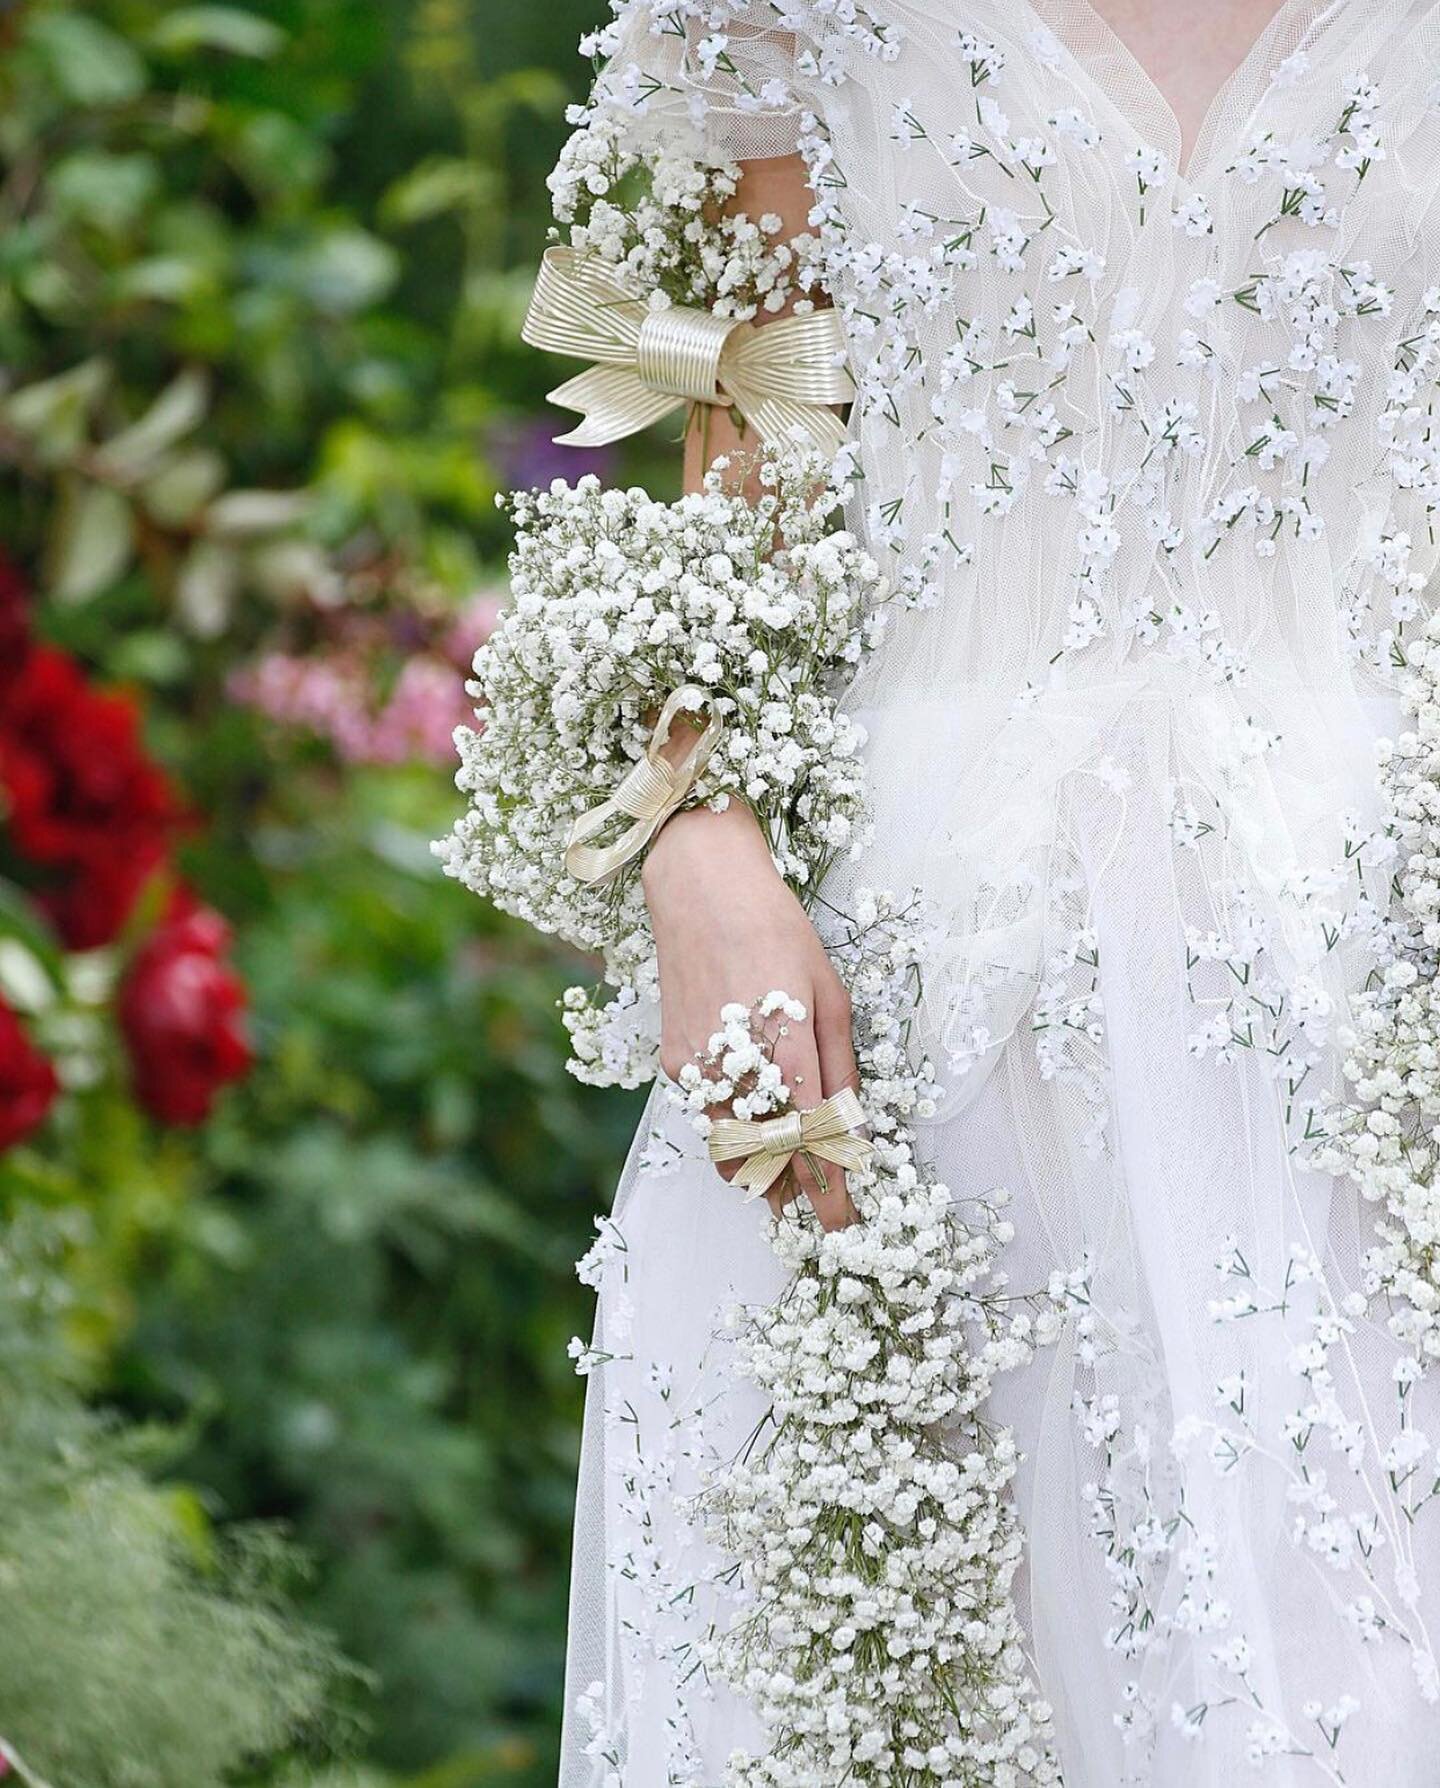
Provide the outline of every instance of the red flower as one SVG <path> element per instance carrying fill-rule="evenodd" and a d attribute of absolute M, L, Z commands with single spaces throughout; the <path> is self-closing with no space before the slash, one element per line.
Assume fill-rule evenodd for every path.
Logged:
<path fill-rule="evenodd" d="M 32 1045 L 14 1013 L 0 1002 L 0 1151 L 10 1148 L 29 1134 L 43 1121 L 60 1089 L 53 1063 Z"/>
<path fill-rule="evenodd" d="M 36 646 L 29 651 L 0 708 L 0 795 L 8 805 L 8 836 L 14 851 L 41 874 L 36 896 L 70 948 L 92 948 L 112 941 L 125 923 L 143 886 L 164 858 L 182 815 L 170 782 L 142 750 L 136 708 L 126 697 L 91 689 L 74 660 L 52 647 Z"/>
<path fill-rule="evenodd" d="M 178 1125 L 198 1124 L 207 1118 L 220 1087 L 246 1073 L 253 1059 L 244 1029 L 245 986 L 224 959 L 231 931 L 220 915 L 182 889 L 173 897 L 167 916 L 135 955 L 120 990 L 118 1016 L 131 1058 L 136 1097 L 160 1121 Z"/>
<path fill-rule="evenodd" d="M 4 698 L 6 689 L 18 678 L 31 650 L 30 622 L 26 587 L 19 573 L 10 560 L 0 553 L 0 703 Z"/>

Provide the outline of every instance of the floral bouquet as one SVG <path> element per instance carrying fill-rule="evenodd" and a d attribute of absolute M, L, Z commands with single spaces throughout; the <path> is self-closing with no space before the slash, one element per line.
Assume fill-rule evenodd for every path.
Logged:
<path fill-rule="evenodd" d="M 866 803 L 860 727 L 837 706 L 839 693 L 881 634 L 885 588 L 876 563 L 831 519 L 844 493 L 815 452 L 795 446 L 761 457 L 759 500 L 725 492 L 718 464 L 701 491 L 664 504 L 637 490 L 604 489 L 594 477 L 512 499 L 518 538 L 511 565 L 515 603 L 476 658 L 474 685 L 483 724 L 458 735 L 467 810 L 438 850 L 447 872 L 508 911 L 602 959 L 615 996 L 604 1005 L 577 989 L 565 1001 L 578 1076 L 594 1083 L 636 1085 L 655 1074 L 655 1038 L 640 1034 L 641 996 L 655 990 L 654 950 L 635 867 L 650 837 L 680 805 L 743 798 L 763 826 L 780 870 L 802 895 L 815 887 L 832 861 L 864 840 Z"/>

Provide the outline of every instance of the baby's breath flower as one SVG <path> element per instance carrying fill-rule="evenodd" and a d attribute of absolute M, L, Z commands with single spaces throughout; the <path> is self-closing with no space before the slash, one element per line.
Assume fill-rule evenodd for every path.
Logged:
<path fill-rule="evenodd" d="M 1414 724 L 1383 752 L 1380 780 L 1397 856 L 1399 898 L 1388 929 L 1388 955 L 1378 980 L 1353 1000 L 1344 1071 L 1354 1096 L 1350 1109 L 1335 1113 L 1334 1133 L 1315 1158 L 1324 1169 L 1345 1175 L 1378 1209 L 1376 1240 L 1363 1257 L 1364 1291 L 1390 1303 L 1390 1331 L 1422 1362 L 1440 1358 L 1440 1041 L 1440 731 L 1440 616 L 1435 616 L 1410 648 L 1411 677 L 1403 705 Z"/>
<path fill-rule="evenodd" d="M 746 799 L 766 831 L 778 868 L 799 891 L 812 890 L 838 855 L 859 850 L 868 829 L 861 729 L 837 704 L 838 692 L 880 637 L 885 587 L 876 563 L 833 519 L 841 493 L 816 452 L 795 445 L 764 454 L 759 469 L 769 493 L 759 505 L 726 490 L 717 469 L 698 491 L 667 505 L 638 489 L 605 489 L 594 476 L 511 498 L 517 541 L 511 564 L 513 602 L 474 662 L 478 726 L 457 733 L 467 808 L 449 838 L 435 846 L 447 872 L 520 918 L 602 958 L 614 995 L 603 1003 L 577 990 L 562 1002 L 577 1077 L 598 1084 L 638 1085 L 656 1072 L 654 948 L 637 873 L 602 886 L 584 886 L 564 869 L 565 842 L 574 820 L 604 801 L 649 743 L 657 710 L 671 692 L 687 684 L 703 686 L 725 731 L 692 796 L 696 803 Z"/>
<path fill-rule="evenodd" d="M 993 1198 L 962 1216 L 917 1151 L 913 1125 L 934 1113 L 933 1065 L 907 1048 L 930 934 L 920 902 L 860 888 L 847 918 L 823 921 L 824 941 L 852 1000 L 862 1103 L 876 1149 L 848 1182 L 861 1222 L 826 1234 L 803 1203 L 792 1204 L 774 1227 L 774 1247 L 793 1275 L 777 1304 L 748 1312 L 739 1333 L 741 1368 L 768 1400 L 767 1441 L 717 1473 L 704 1502 L 717 1543 L 740 1564 L 746 1601 L 737 1621 L 707 1646 L 706 1661 L 749 1700 L 776 1744 L 768 1754 L 731 1758 L 730 1788 L 779 1788 L 839 1779 L 866 1784 L 1004 1781 L 1033 1788 L 1060 1781 L 1049 1747 L 1049 1711 L 1031 1684 L 1011 1590 L 1024 1542 L 1007 1493 L 1018 1462 L 1011 1436 L 980 1418 L 995 1376 L 1030 1360 L 1038 1335 L 1056 1332 L 1048 1299 L 1034 1313 L 1003 1297 L 996 1256 L 1010 1234 Z M 704 1136 L 717 1086 L 736 1086 L 735 1114 L 759 1119 L 789 1109 L 793 1100 L 772 1059 L 781 1020 L 803 1020 L 804 1005 L 775 990 L 750 1009 L 728 1005 L 690 1082 L 671 1094 Z"/>

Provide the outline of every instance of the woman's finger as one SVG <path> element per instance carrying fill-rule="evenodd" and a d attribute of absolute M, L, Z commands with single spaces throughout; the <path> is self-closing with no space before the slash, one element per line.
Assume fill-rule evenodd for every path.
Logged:
<path fill-rule="evenodd" d="M 816 1025 L 813 1016 L 802 1023 L 791 1021 L 777 1042 L 775 1053 L 796 1109 L 807 1110 L 821 1103 L 826 1096 Z M 839 1228 L 854 1220 L 854 1211 L 847 1194 L 844 1171 L 838 1166 L 812 1156 L 798 1155 L 792 1160 L 789 1177 L 792 1183 L 791 1197 L 796 1189 L 806 1194 L 825 1229 Z"/>
<path fill-rule="evenodd" d="M 785 1019 L 774 1043 L 774 1060 L 780 1069 L 794 1108 L 803 1109 L 819 1101 L 820 1071 L 812 1021 L 808 1015 L 804 1021 Z M 772 1209 L 777 1215 L 807 1186 L 797 1180 L 795 1170 L 799 1163 L 796 1159 L 765 1196 Z"/>
<path fill-rule="evenodd" d="M 858 1089 L 859 1072 L 854 1049 L 852 1012 L 849 997 L 838 981 L 831 988 L 818 994 L 815 1015 L 815 1028 L 823 1094 L 827 1099 L 845 1088 Z"/>

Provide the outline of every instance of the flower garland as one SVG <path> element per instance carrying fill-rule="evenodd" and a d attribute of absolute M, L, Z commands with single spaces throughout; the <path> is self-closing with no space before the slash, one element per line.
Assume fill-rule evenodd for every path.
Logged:
<path fill-rule="evenodd" d="M 1408 648 L 1412 674 L 1401 701 L 1414 726 L 1382 749 L 1381 788 L 1398 854 L 1394 901 L 1379 976 L 1353 1003 L 1351 1026 L 1342 1035 L 1354 1104 L 1337 1112 L 1335 1133 L 1314 1155 L 1318 1168 L 1348 1178 L 1365 1198 L 1380 1207 L 1376 1243 L 1363 1257 L 1365 1293 L 1390 1301 L 1390 1332 L 1420 1360 L 1440 1359 L 1440 1027 L 1440 679 L 1440 614 Z"/>
<path fill-rule="evenodd" d="M 599 260 L 636 294 L 658 305 L 677 304 L 701 307 L 740 321 L 782 310 L 790 301 L 798 312 L 814 308 L 809 294 L 817 281 L 817 239 L 808 234 L 784 238 L 782 219 L 769 213 L 754 219 L 729 208 L 739 188 L 740 170 L 736 164 L 710 164 L 662 144 L 643 157 L 630 145 L 626 123 L 594 104 L 571 110 L 575 128 L 548 180 L 555 215 L 571 248 Z"/>
<path fill-rule="evenodd" d="M 861 889 L 853 916 L 824 923 L 828 951 L 852 999 L 863 1105 L 875 1145 L 867 1164 L 847 1177 L 861 1222 L 827 1233 L 796 1204 L 774 1225 L 774 1248 L 792 1276 L 777 1303 L 743 1317 L 739 1367 L 770 1400 L 766 1443 L 717 1474 L 705 1505 L 717 1542 L 740 1563 L 748 1601 L 738 1620 L 707 1647 L 707 1662 L 752 1703 L 773 1741 L 768 1754 L 731 1758 L 732 1788 L 811 1788 L 820 1781 L 946 1788 L 1059 1783 L 1048 1735 L 1049 1710 L 1031 1684 L 1011 1589 L 1024 1538 L 1007 1496 L 1018 1462 L 1010 1435 L 987 1424 L 982 1410 L 996 1375 L 1026 1362 L 1057 1330 L 1054 1306 L 1009 1299 L 996 1259 L 1011 1233 L 994 1200 L 962 1212 L 919 1154 L 914 1126 L 935 1114 L 934 1070 L 909 1047 L 927 941 L 922 907 Z M 772 1059 L 776 1014 L 803 1020 L 804 1010 L 775 992 L 754 1011 L 730 1007 L 703 1063 L 686 1071 L 673 1094 L 707 1135 L 706 1108 L 725 1103 L 754 1117 L 788 1110 L 791 1098 Z"/>
<path fill-rule="evenodd" d="M 918 1153 L 913 1126 L 934 1114 L 934 1068 L 910 1046 L 928 937 L 919 904 L 861 892 L 850 915 L 817 906 L 822 935 L 853 1004 L 863 1104 L 876 1147 L 852 1182 L 861 1224 L 827 1236 L 804 1214 L 776 1224 L 773 1242 L 792 1279 L 775 1306 L 749 1314 L 740 1368 L 770 1400 L 772 1432 L 761 1451 L 716 1471 L 707 1503 L 718 1538 L 741 1566 L 749 1610 L 710 1646 L 710 1662 L 759 1712 L 772 1742 L 764 1756 L 732 1759 L 732 1788 L 806 1788 L 834 1778 L 893 1788 L 1057 1782 L 1047 1738 L 1049 1712 L 1031 1682 L 1011 1591 L 1023 1538 L 1006 1494 L 1018 1463 L 1009 1434 L 986 1423 L 982 1407 L 996 1373 L 1022 1362 L 1053 1330 L 1053 1313 L 1004 1296 L 995 1256 L 1008 1237 L 997 1195 L 964 1214 Z M 867 793 L 858 728 L 837 705 L 842 682 L 879 640 L 884 586 L 875 564 L 844 531 L 825 532 L 843 491 L 810 450 L 764 454 L 758 503 L 724 492 L 718 466 L 702 490 L 668 505 L 588 479 L 516 501 L 515 603 L 475 660 L 483 727 L 458 735 L 468 809 L 437 850 L 448 873 L 535 925 L 601 954 L 615 992 L 608 1000 L 574 988 L 563 1003 L 581 1079 L 630 1085 L 654 1075 L 654 950 L 633 863 L 607 881 L 582 882 L 564 869 L 576 828 L 647 755 L 658 709 L 693 684 L 722 726 L 688 799 L 746 799 L 765 829 L 779 870 L 811 902 L 832 862 L 864 841 Z M 716 1042 L 727 1080 L 691 1075 L 685 1095 L 696 1110 L 739 1094 L 742 1116 L 784 1109 L 788 1093 L 734 1029 Z"/>

